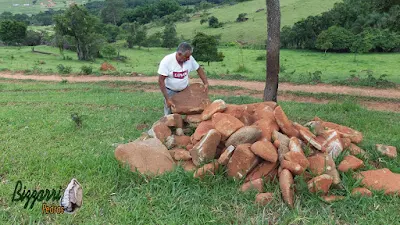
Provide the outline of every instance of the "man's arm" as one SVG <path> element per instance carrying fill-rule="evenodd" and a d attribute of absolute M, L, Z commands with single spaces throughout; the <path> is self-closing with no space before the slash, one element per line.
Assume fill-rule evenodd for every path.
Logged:
<path fill-rule="evenodd" d="M 204 71 L 201 66 L 197 69 L 197 72 L 205 87 L 206 91 L 208 91 L 208 86 L 209 86 L 207 78 Z"/>
<path fill-rule="evenodd" d="M 159 75 L 158 84 L 159 82 L 159 87 L 167 103 L 168 107 L 171 107 L 173 104 L 171 100 L 169 99 L 166 88 L 165 83 L 165 79 L 168 77 L 161 75 Z"/>

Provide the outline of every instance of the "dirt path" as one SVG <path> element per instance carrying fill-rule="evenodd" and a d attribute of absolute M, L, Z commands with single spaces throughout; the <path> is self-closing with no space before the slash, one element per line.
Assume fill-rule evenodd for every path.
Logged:
<path fill-rule="evenodd" d="M 298 85 L 287 83 L 279 83 L 279 89 L 280 93 L 279 100 L 284 101 L 291 101 L 317 103 L 324 104 L 332 100 L 312 97 L 297 96 L 293 94 L 284 92 L 291 91 L 298 91 L 312 93 L 323 93 L 340 94 L 356 96 L 388 98 L 393 99 L 400 99 L 400 88 L 386 89 L 364 88 L 341 86 L 335 86 L 326 84 L 310 85 Z M 3 73 L 0 73 L 0 78 L 27 80 L 28 79 L 42 81 L 59 81 L 66 80 L 69 82 L 89 82 L 112 81 L 137 81 L 147 83 L 153 83 L 157 82 L 157 77 L 147 77 L 143 76 L 135 77 L 97 76 L 70 76 L 66 77 L 57 75 L 30 75 Z M 265 84 L 263 82 L 228 80 L 218 80 L 210 79 L 209 82 L 211 86 L 221 85 L 222 86 L 227 86 L 242 87 L 249 90 L 236 90 L 234 91 L 225 89 L 211 90 L 211 94 L 230 95 L 250 95 L 261 99 Z M 400 104 L 393 102 L 367 101 L 360 101 L 357 103 L 369 109 L 381 111 L 385 111 L 400 112 Z M 146 91 L 158 91 L 158 88 L 154 85 L 149 84 L 142 88 Z M 191 82 L 202 82 L 198 79 L 191 79 Z"/>
<path fill-rule="evenodd" d="M 354 95 L 358 96 L 379 97 L 400 99 L 400 89 L 385 89 L 365 88 L 342 86 L 336 86 L 327 84 L 307 85 L 298 85 L 287 83 L 279 83 L 279 91 L 300 91 L 314 93 L 326 93 Z M 139 76 L 135 77 L 97 76 L 70 76 L 66 77 L 55 75 L 26 75 L 20 74 L 0 73 L 0 78 L 19 79 L 28 79 L 46 81 L 57 81 L 68 80 L 68 82 L 88 82 L 111 81 L 129 81 L 152 82 L 158 82 L 156 77 Z M 209 82 L 211 86 L 219 85 L 226 86 L 233 86 L 247 88 L 247 89 L 260 91 L 264 90 L 265 84 L 262 82 L 252 81 L 220 80 L 210 79 Z M 202 82 L 198 79 L 191 79 L 191 82 Z"/>

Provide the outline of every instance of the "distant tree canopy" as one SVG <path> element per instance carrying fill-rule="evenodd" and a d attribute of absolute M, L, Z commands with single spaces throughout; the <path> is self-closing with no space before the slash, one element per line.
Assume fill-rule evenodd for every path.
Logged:
<path fill-rule="evenodd" d="M 170 49 L 174 47 L 177 47 L 179 41 L 177 37 L 177 33 L 176 31 L 175 24 L 170 23 L 172 24 L 167 24 L 164 29 L 162 36 L 162 47 L 168 48 Z"/>
<path fill-rule="evenodd" d="M 400 51 L 400 0 L 345 0 L 340 3 L 336 3 L 332 9 L 317 16 L 310 16 L 294 24 L 292 27 L 286 26 L 282 28 L 281 37 L 281 43 L 284 48 L 316 49 L 338 51 L 349 51 L 355 40 L 348 40 L 352 36 L 354 38 L 362 33 L 363 37 L 368 36 L 371 43 L 368 51 Z M 335 39 L 331 46 L 326 38 Z"/>
<path fill-rule="evenodd" d="M 103 42 L 104 38 L 101 34 L 101 30 L 98 19 L 92 15 L 90 15 L 86 9 L 77 5 L 73 5 L 66 10 L 64 14 L 56 16 L 55 19 L 56 24 L 55 28 L 57 36 L 63 36 L 72 37 L 75 43 L 77 54 L 79 60 L 92 60 L 98 55 L 101 46 Z"/>
<path fill-rule="evenodd" d="M 27 26 L 25 23 L 13 20 L 4 20 L 0 22 L 0 40 L 7 44 L 8 45 L 16 45 L 21 44 L 24 40 L 26 36 Z"/>
<path fill-rule="evenodd" d="M 223 61 L 224 56 L 223 55 L 223 54 L 218 52 L 218 41 L 219 37 L 208 35 L 200 32 L 195 35 L 195 36 L 192 42 L 193 48 L 194 48 L 193 55 L 194 58 L 199 61 L 207 62 L 208 64 L 213 61 Z"/>

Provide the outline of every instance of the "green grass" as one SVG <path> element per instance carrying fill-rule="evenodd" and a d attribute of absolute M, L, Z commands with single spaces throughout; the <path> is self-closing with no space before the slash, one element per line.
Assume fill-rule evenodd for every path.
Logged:
<path fill-rule="evenodd" d="M 319 198 L 305 190 L 304 183 L 297 179 L 295 209 L 289 210 L 281 200 L 278 186 L 272 183 L 266 186 L 267 190 L 275 193 L 275 200 L 265 207 L 259 207 L 254 204 L 254 193 L 241 193 L 237 190 L 240 184 L 224 177 L 222 171 L 214 177 L 208 177 L 203 180 L 193 179 L 191 174 L 180 169 L 156 178 L 147 178 L 120 167 L 114 157 L 115 143 L 126 143 L 137 138 L 143 130 L 138 130 L 136 126 L 144 124 L 149 126 L 162 115 L 162 99 L 160 93 L 124 92 L 117 88 L 110 88 L 106 82 L 93 84 L 48 83 L 27 81 L 23 82 L 0 80 L 0 168 L 0 205 L 0 224 L 82 224 L 102 224 L 106 223 L 121 224 L 225 224 L 229 223 L 284 224 L 390 224 L 400 219 L 396 205 L 400 205 L 400 198 L 386 196 L 376 192 L 372 198 L 349 197 L 349 192 L 357 184 L 348 173 L 343 175 L 344 190 L 333 190 L 332 193 L 346 195 L 345 201 L 329 204 L 323 203 Z M 280 103 L 291 120 L 303 123 L 318 115 L 323 119 L 347 125 L 363 132 L 365 138 L 361 146 L 370 153 L 372 160 L 380 159 L 380 165 L 400 173 L 399 160 L 379 156 L 373 149 L 374 143 L 382 143 L 400 147 L 400 141 L 397 136 L 400 132 L 400 114 L 383 112 L 368 111 L 351 102 L 340 104 L 315 105 L 307 103 L 284 102 Z M 64 188 L 73 176 L 83 185 L 84 196 L 83 207 L 74 215 L 41 215 L 41 204 L 37 202 L 33 209 L 24 209 L 22 202 L 11 202 L 11 197 L 17 180 L 21 180 L 28 189 Z M 260 101 L 247 96 L 233 97 L 213 96 L 213 99 L 222 98 L 228 102 L 240 104 Z M 73 111 L 83 116 L 83 125 L 81 129 L 76 128 L 69 116 Z M 367 162 L 366 168 L 372 168 Z"/>
<path fill-rule="evenodd" d="M 282 70 L 281 73 L 282 80 L 301 83 L 308 82 L 306 78 L 309 73 L 313 73 L 317 71 L 321 71 L 321 81 L 328 83 L 346 80 L 352 75 L 358 75 L 363 78 L 367 77 L 368 71 L 371 71 L 376 78 L 383 74 L 389 75 L 384 79 L 400 84 L 400 54 L 396 53 L 379 53 L 363 54 L 358 57 L 358 62 L 353 62 L 353 54 L 327 53 L 326 57 L 322 52 L 291 50 L 284 50 L 281 50 L 281 58 L 280 62 Z M 82 65 L 92 65 L 95 75 L 101 75 L 99 69 L 102 62 L 107 61 L 104 59 L 97 59 L 96 62 L 86 62 L 78 61 L 75 52 L 65 51 L 65 55 L 73 59 L 71 60 L 63 60 L 59 53 L 58 49 L 46 46 L 37 46 L 34 50 L 54 53 L 56 55 L 45 55 L 31 52 L 31 47 L 0 47 L 0 71 L 7 69 L 13 71 L 24 71 L 29 74 L 36 73 L 58 73 L 57 66 L 59 64 L 72 67 L 72 73 L 80 73 Z M 266 54 L 264 50 L 239 49 L 234 47 L 218 48 L 226 55 L 223 62 L 212 62 L 208 67 L 207 63 L 200 62 L 205 69 L 209 77 L 219 79 L 250 80 L 265 81 L 266 66 L 264 60 L 257 60 L 258 57 Z M 156 75 L 159 63 L 164 56 L 174 51 L 162 48 L 138 49 L 129 49 L 120 47 L 121 54 L 128 57 L 127 63 L 112 61 L 111 63 L 116 67 L 117 71 L 110 74 L 126 76 L 133 72 L 141 73 L 147 75 Z M 46 64 L 39 64 L 42 60 Z M 244 72 L 236 72 L 239 69 Z"/>
<path fill-rule="evenodd" d="M 34 5 L 33 6 L 32 1 L 28 0 L 0 0 L 0 13 L 7 11 L 16 14 L 35 14 L 41 12 L 46 11 L 50 8 L 55 9 L 53 10 L 65 9 L 70 3 L 74 2 L 77 4 L 82 4 L 89 1 L 81 0 L 68 1 L 60 0 L 55 0 L 51 1 L 54 2 L 55 6 L 50 7 L 46 7 L 49 3 L 49 1 L 45 0 L 40 0 Z M 20 4 L 17 6 L 13 6 L 13 4 Z M 31 4 L 28 6 L 24 6 L 24 4 Z M 41 4 L 42 3 L 46 6 L 42 6 Z"/>
<path fill-rule="evenodd" d="M 236 40 L 244 41 L 253 44 L 264 44 L 266 39 L 266 4 L 265 0 L 253 0 L 251 1 L 243 2 L 231 6 L 227 5 L 219 6 L 208 10 L 209 16 L 214 16 L 218 18 L 219 22 L 225 23 L 223 27 L 219 28 L 209 28 L 208 23 L 200 24 L 200 17 L 199 13 L 193 15 L 190 22 L 180 22 L 176 24 L 178 34 L 190 39 L 194 36 L 196 32 L 203 32 L 209 34 L 216 35 L 221 34 L 221 40 L 223 43 L 230 42 L 236 42 Z M 281 25 L 292 25 L 296 22 L 311 15 L 316 15 L 328 10 L 331 9 L 336 2 L 342 2 L 339 0 L 283 0 L 280 2 L 281 6 Z M 236 23 L 236 19 L 240 13 L 247 13 L 248 22 Z M 153 33 L 157 31 L 162 31 L 163 27 L 155 27 L 149 30 L 149 33 Z M 256 13 L 256 10 L 264 8 L 263 11 Z"/>

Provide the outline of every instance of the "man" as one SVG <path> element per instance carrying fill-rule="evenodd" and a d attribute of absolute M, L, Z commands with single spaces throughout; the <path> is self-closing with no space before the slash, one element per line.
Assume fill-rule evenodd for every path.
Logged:
<path fill-rule="evenodd" d="M 203 83 L 205 87 L 205 91 L 208 91 L 208 82 L 205 74 L 203 70 L 192 56 L 193 49 L 191 45 L 185 42 L 178 45 L 177 51 L 164 57 L 160 63 L 158 71 L 159 77 L 158 81 L 160 89 L 165 99 L 164 104 L 164 115 L 171 114 L 171 106 L 174 106 L 171 100 L 171 98 L 174 94 L 178 93 L 188 87 L 189 83 L 189 76 L 188 78 L 190 72 L 196 70 Z"/>

